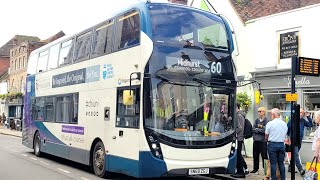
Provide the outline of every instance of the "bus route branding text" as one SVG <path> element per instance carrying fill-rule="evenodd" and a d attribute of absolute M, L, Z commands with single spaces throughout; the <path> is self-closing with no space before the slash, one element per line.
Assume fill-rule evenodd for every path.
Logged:
<path fill-rule="evenodd" d="M 98 65 L 96 66 L 90 67 L 76 70 L 74 71 L 68 72 L 61 74 L 56 75 L 52 77 L 52 88 L 54 88 L 72 85 L 85 83 L 97 81 L 99 80 L 99 76 L 100 66 Z"/>
<path fill-rule="evenodd" d="M 79 134 L 84 135 L 84 127 L 74 126 L 70 126 L 62 125 L 62 132 L 74 134 Z"/>

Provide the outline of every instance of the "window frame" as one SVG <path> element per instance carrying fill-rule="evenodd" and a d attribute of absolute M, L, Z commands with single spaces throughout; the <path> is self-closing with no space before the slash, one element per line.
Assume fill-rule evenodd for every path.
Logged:
<path fill-rule="evenodd" d="M 113 23 L 115 24 L 113 35 L 113 52 L 116 52 L 131 48 L 138 46 L 140 46 L 141 42 L 141 29 L 142 25 L 141 12 L 140 10 L 136 8 L 132 8 L 132 9 L 126 11 L 114 17 L 115 22 Z M 139 19 L 139 43 L 135 44 L 131 46 L 121 48 L 117 48 L 116 46 L 117 30 L 118 23 L 120 18 L 126 14 L 130 12 L 132 12 L 135 11 L 138 13 Z M 122 31 L 121 32 L 122 34 Z M 120 40 L 121 42 L 121 39 Z"/>
<path fill-rule="evenodd" d="M 93 27 L 92 45 L 91 47 L 92 47 L 90 55 L 90 58 L 95 58 L 106 55 L 106 54 L 110 54 L 114 52 L 114 47 L 113 49 L 114 43 L 114 42 L 116 23 L 115 21 L 116 17 L 113 17 Z M 94 43 L 97 39 L 96 30 L 105 25 L 106 26 L 112 26 L 111 29 L 112 29 L 111 36 L 111 47 L 110 52 L 105 52 L 107 43 L 104 44 L 104 52 L 100 54 L 96 55 L 92 53 L 94 53 L 94 49 L 93 45 Z M 106 34 L 106 39 L 108 38 L 108 34 Z M 108 23 L 110 22 L 108 21 L 114 21 L 112 22 Z M 112 25 L 109 25 L 110 24 Z"/>
<path fill-rule="evenodd" d="M 73 56 L 71 65 L 72 64 L 80 62 L 91 59 L 92 53 L 92 51 L 93 35 L 94 37 L 93 32 L 94 28 L 90 28 L 86 30 L 81 32 L 82 33 L 78 33 L 74 38 L 74 43 Z M 81 37 L 88 35 L 86 34 L 90 34 L 90 43 L 89 41 L 90 45 L 89 45 L 90 47 L 88 55 L 90 56 L 81 58 L 76 57 L 76 54 L 78 57 L 78 54 L 75 53 L 77 53 L 76 50 L 78 47 L 78 38 Z M 79 47 L 82 47 L 82 43 L 81 46 Z M 84 42 L 83 40 L 82 42 Z M 80 49 L 79 50 L 80 52 Z"/>
<path fill-rule="evenodd" d="M 61 42 L 58 43 L 60 44 L 59 53 L 58 64 L 57 68 L 59 68 L 67 66 L 73 64 L 74 55 L 74 51 L 75 47 L 74 49 L 75 43 L 75 36 L 73 36 Z M 72 51 L 72 57 L 69 62 L 70 63 L 64 63 L 60 64 L 60 62 L 62 46 L 65 43 L 69 41 L 72 41 L 71 46 L 66 57 L 68 57 L 68 55 L 71 49 Z"/>
<path fill-rule="evenodd" d="M 131 86 L 131 91 L 132 89 L 135 93 L 135 95 L 136 97 L 133 99 L 137 100 L 137 96 L 137 94 L 139 98 L 139 103 L 136 104 L 139 106 L 139 110 L 137 114 L 133 115 L 120 115 L 119 117 L 119 110 L 118 106 L 119 100 L 119 92 L 122 92 L 123 94 L 123 90 L 127 90 L 129 89 L 128 85 L 127 87 L 120 87 L 116 88 L 116 114 L 115 127 L 118 128 L 125 128 L 136 129 L 140 129 L 140 125 L 141 105 L 141 86 L 137 85 L 135 86 Z M 117 119 L 120 118 L 124 118 L 122 117 L 126 117 L 133 118 L 131 119 L 137 118 L 138 120 L 137 126 L 127 126 L 117 125 Z M 134 109 L 135 113 L 137 107 L 135 105 Z M 138 94 L 136 92 L 140 92 Z M 132 102 L 135 103 L 135 102 L 136 101 Z"/>

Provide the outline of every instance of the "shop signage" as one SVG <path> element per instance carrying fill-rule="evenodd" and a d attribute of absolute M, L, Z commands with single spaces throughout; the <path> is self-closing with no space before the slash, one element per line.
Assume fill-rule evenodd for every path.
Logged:
<path fill-rule="evenodd" d="M 298 94 L 286 94 L 286 100 L 287 102 L 296 101 L 298 100 Z"/>
<path fill-rule="evenodd" d="M 294 56 L 298 56 L 299 48 L 299 31 L 292 31 L 294 32 L 289 32 L 281 34 L 280 35 L 280 40 L 279 40 L 280 45 L 279 49 L 280 53 L 279 52 L 280 59 L 284 59 L 293 57 Z"/>
<path fill-rule="evenodd" d="M 307 58 L 303 57 L 299 57 L 298 59 L 297 70 L 297 75 L 315 76 L 319 76 L 319 59 Z"/>

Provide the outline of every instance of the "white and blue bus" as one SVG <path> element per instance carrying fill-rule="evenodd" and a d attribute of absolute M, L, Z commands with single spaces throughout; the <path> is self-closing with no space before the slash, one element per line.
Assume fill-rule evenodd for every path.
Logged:
<path fill-rule="evenodd" d="M 236 73 L 232 55 L 234 48 L 231 30 L 226 20 L 218 15 L 183 5 L 137 1 L 130 7 L 102 22 L 75 35 L 59 39 L 32 52 L 29 59 L 27 72 L 22 141 L 25 146 L 33 148 L 36 156 L 46 153 L 91 166 L 96 176 L 105 177 L 110 171 L 141 178 L 171 176 L 185 176 L 203 174 L 234 173 L 236 161 L 235 148 L 235 111 Z"/>

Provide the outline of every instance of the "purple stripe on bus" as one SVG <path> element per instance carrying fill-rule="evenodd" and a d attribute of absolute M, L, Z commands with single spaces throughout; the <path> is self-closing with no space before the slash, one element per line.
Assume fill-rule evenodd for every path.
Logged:
<path fill-rule="evenodd" d="M 79 134 L 84 135 L 84 127 L 74 126 L 70 126 L 62 125 L 62 132 L 75 134 Z"/>

